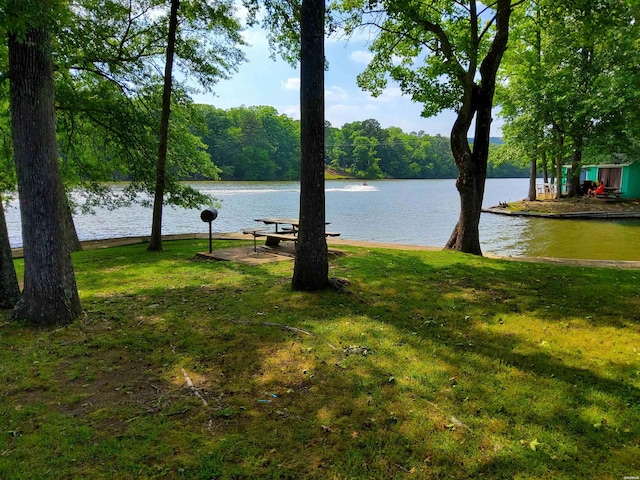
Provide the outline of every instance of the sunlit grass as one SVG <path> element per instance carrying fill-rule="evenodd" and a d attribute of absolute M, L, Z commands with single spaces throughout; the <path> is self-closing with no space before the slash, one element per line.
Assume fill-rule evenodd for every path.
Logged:
<path fill-rule="evenodd" d="M 0 327 L 0 419 L 0 478 L 381 478 L 620 478 L 640 473 L 640 271 L 582 268 L 491 260 L 453 253 L 347 248 L 347 255 L 332 259 L 331 275 L 351 281 L 345 292 L 298 293 L 290 290 L 292 262 L 256 266 L 194 260 L 194 252 L 206 249 L 204 242 L 166 242 L 164 254 L 147 252 L 144 245 L 76 253 L 74 259 L 85 315 L 69 327 L 36 331 L 10 322 Z M 185 373 L 208 404 L 205 405 L 186 384 Z M 280 329 L 279 324 L 303 330 Z"/>

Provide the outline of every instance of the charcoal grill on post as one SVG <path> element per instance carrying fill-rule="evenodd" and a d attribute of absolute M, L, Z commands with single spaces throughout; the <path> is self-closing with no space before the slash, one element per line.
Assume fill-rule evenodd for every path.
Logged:
<path fill-rule="evenodd" d="M 212 253 L 212 223 L 217 217 L 218 213 L 217 209 L 213 208 L 209 208 L 202 211 L 200 217 L 203 222 L 207 222 L 209 225 L 209 253 Z"/>

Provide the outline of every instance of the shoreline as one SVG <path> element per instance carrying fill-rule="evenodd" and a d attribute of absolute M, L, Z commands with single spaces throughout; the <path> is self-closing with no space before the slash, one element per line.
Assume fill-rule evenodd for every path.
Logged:
<path fill-rule="evenodd" d="M 517 210 L 509 210 L 509 207 L 499 206 L 494 206 L 482 210 L 483 213 L 523 217 L 547 218 L 554 219 L 599 219 L 603 220 L 612 219 L 640 219 L 640 211 L 586 211 L 564 212 L 538 212 L 526 210 L 519 211 Z"/>
<path fill-rule="evenodd" d="M 483 208 L 481 212 L 510 216 L 555 219 L 596 220 L 629 220 L 640 219 L 640 199 L 607 199 L 587 197 L 575 197 L 571 198 L 530 200 L 524 199 L 519 201 L 504 203 L 487 208 Z"/>
<path fill-rule="evenodd" d="M 543 263 L 572 266 L 635 269 L 640 269 L 640 261 L 630 261 L 562 258 L 548 257 L 516 256 L 506 256 L 494 254 L 483 254 L 485 258 L 534 263 Z M 416 251 L 441 251 L 443 247 L 376 242 L 331 238 L 327 240 L 327 245 L 338 246 L 342 245 L 355 247 L 376 248 Z M 84 249 L 97 249 L 148 243 L 150 236 L 135 236 L 80 241 Z M 209 235 L 205 233 L 190 233 L 188 234 L 168 234 L 162 236 L 163 241 L 182 240 L 199 240 L 208 239 Z M 230 232 L 226 233 L 217 233 L 213 235 L 213 240 L 242 240 L 251 241 L 250 237 L 240 232 Z M 13 259 L 22 258 L 23 254 L 23 248 L 14 248 L 12 251 Z"/>

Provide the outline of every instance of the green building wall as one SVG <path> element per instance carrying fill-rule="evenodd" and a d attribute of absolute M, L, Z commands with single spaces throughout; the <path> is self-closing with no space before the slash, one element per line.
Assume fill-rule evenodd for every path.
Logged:
<path fill-rule="evenodd" d="M 621 197 L 626 198 L 640 198 L 640 162 L 634 162 L 622 168 L 623 169 L 621 187 Z"/>
<path fill-rule="evenodd" d="M 595 181 L 599 179 L 598 178 L 597 173 L 598 175 L 598 168 L 595 166 L 587 166 L 582 168 L 582 171 L 587 173 L 584 179 L 585 180 Z"/>

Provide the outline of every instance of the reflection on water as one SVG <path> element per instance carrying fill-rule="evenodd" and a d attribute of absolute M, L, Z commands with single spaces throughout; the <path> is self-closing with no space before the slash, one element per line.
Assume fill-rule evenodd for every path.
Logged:
<path fill-rule="evenodd" d="M 346 239 L 434 246 L 441 246 L 446 243 L 459 216 L 459 199 L 454 180 L 405 180 L 359 181 L 332 180 L 326 182 L 326 216 L 331 225 L 330 230 L 339 232 Z M 640 221 L 594 221 L 537 219 L 483 214 L 480 225 L 482 252 L 516 256 L 520 255 L 621 260 L 640 260 L 637 238 L 640 231 Z M 271 216 L 298 217 L 300 185 L 296 182 L 193 182 L 194 187 L 222 201 L 218 217 L 213 225 L 214 232 L 235 232 L 256 224 L 252 219 Z M 150 235 L 151 209 L 135 205 L 112 211 L 101 209 L 94 215 L 74 215 L 76 227 L 81 240 L 128 236 Z M 488 179 L 483 207 L 525 198 L 528 188 L 528 179 Z M 165 207 L 163 217 L 163 234 L 208 232 L 208 225 L 200 221 L 199 211 Z M 12 246 L 21 246 L 20 220 L 16 201 L 5 211 Z"/>
<path fill-rule="evenodd" d="M 529 222 L 528 220 L 520 217 L 509 217 L 505 215 L 501 215 L 483 214 L 481 218 L 480 229 L 481 248 L 484 253 L 490 253 L 500 255 L 521 256 L 529 254 L 527 248 L 527 242 L 522 241 L 526 236 L 526 232 Z"/>
<path fill-rule="evenodd" d="M 543 256 L 563 258 L 602 259 L 613 260 L 631 260 L 640 261 L 640 250 L 638 242 L 640 231 L 640 221 L 636 220 L 618 221 L 607 221 L 530 219 L 525 222 L 525 227 L 518 236 L 518 241 L 524 254 L 532 256 Z"/>

